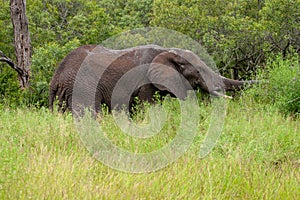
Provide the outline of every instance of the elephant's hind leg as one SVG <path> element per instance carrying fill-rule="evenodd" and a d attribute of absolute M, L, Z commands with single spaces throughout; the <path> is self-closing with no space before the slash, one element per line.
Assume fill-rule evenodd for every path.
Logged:
<path fill-rule="evenodd" d="M 58 101 L 58 111 L 64 113 L 66 109 L 65 106 L 66 108 L 66 89 L 61 89 L 59 90 Z"/>

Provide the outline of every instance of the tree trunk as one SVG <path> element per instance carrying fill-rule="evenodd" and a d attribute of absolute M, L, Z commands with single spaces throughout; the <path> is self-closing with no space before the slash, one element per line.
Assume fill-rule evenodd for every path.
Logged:
<path fill-rule="evenodd" d="M 28 27 L 28 20 L 26 16 L 26 0 L 10 0 L 11 18 L 14 30 L 14 43 L 17 62 L 17 68 L 20 70 L 17 70 L 21 89 L 24 89 L 29 87 L 30 70 L 31 60 L 31 46 L 30 35 Z"/>

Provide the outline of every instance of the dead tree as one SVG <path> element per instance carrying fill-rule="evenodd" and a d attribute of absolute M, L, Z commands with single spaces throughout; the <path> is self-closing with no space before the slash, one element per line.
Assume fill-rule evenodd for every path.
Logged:
<path fill-rule="evenodd" d="M 28 27 L 28 20 L 26 16 L 26 0 L 10 0 L 11 19 L 12 21 L 14 32 L 14 41 L 15 51 L 17 63 L 15 63 L 9 58 L 0 50 L 0 61 L 5 62 L 17 72 L 20 85 L 21 88 L 24 89 L 29 87 L 30 72 L 31 58 L 31 46 L 30 35 Z"/>

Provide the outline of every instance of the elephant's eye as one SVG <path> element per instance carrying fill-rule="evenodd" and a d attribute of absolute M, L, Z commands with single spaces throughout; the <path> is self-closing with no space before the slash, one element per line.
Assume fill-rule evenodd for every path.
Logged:
<path fill-rule="evenodd" d="M 181 64 L 179 64 L 180 68 L 183 69 L 185 68 L 185 65 Z"/>

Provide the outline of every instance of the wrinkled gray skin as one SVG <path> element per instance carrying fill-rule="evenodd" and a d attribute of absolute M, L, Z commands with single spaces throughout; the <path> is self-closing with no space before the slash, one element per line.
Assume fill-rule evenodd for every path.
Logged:
<path fill-rule="evenodd" d="M 106 104 L 111 109 L 115 108 L 123 104 L 129 105 L 130 108 L 133 104 L 133 100 L 137 97 L 142 101 L 153 102 L 153 95 L 157 92 L 164 96 L 168 94 L 183 99 L 187 96 L 187 90 L 199 88 L 213 95 L 218 96 L 229 97 L 221 93 L 224 91 L 239 89 L 246 84 L 254 83 L 256 81 L 239 81 L 225 78 L 214 72 L 197 56 L 193 52 L 181 49 L 173 48 L 164 48 L 154 45 L 140 46 L 122 50 L 111 50 L 98 45 L 85 45 L 74 50 L 66 56 L 57 69 L 50 84 L 49 103 L 50 109 L 53 110 L 53 104 L 57 95 L 59 101 L 58 106 L 64 112 L 67 108 L 72 111 L 72 101 L 73 87 L 77 73 L 82 66 L 88 66 L 89 75 L 78 80 L 80 84 L 79 94 L 83 95 L 78 98 L 84 98 L 91 93 L 95 94 L 94 105 L 88 105 L 94 107 L 96 111 L 100 108 L 101 104 Z M 124 75 L 131 70 L 137 70 L 139 74 L 132 77 L 128 76 L 126 83 L 121 84 L 124 88 L 117 90 L 117 94 L 113 93 L 114 88 Z M 126 94 L 132 94 L 131 97 L 126 98 Z M 112 104 L 112 95 L 115 97 Z M 143 66 L 143 68 L 138 68 L 138 66 Z M 150 83 L 145 85 L 142 83 Z"/>

